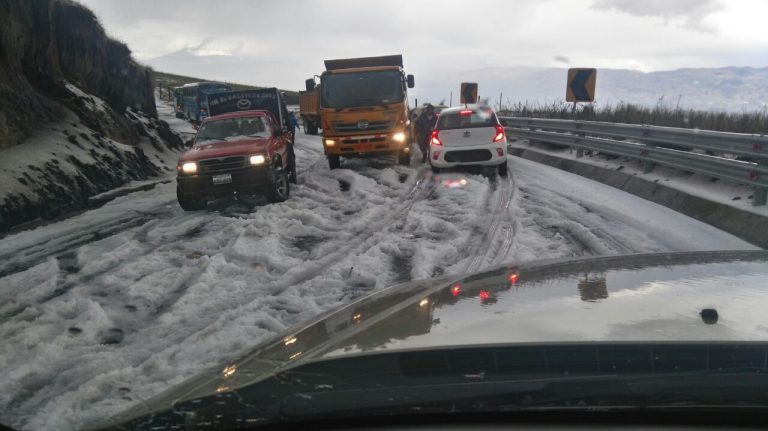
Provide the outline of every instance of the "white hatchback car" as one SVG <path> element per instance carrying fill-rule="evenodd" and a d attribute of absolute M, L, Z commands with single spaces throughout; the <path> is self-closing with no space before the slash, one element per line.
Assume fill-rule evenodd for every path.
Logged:
<path fill-rule="evenodd" d="M 443 168 L 448 168 L 463 165 L 498 166 L 498 172 L 500 176 L 507 176 L 507 142 L 503 127 L 501 126 L 493 109 L 488 106 L 469 105 L 464 107 L 453 107 L 442 110 L 437 120 L 436 127 L 432 134 L 430 139 L 429 160 L 433 171 L 438 172 Z"/>

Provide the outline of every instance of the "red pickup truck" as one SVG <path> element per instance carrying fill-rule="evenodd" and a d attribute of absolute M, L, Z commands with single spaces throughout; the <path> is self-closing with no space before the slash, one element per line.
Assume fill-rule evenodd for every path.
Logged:
<path fill-rule="evenodd" d="M 177 166 L 177 196 L 180 206 L 187 211 L 205 209 L 206 201 L 236 195 L 264 195 L 270 203 L 285 201 L 289 195 L 289 181 L 295 182 L 296 174 L 292 143 L 292 133 L 284 128 L 270 111 L 264 110 L 246 110 L 209 117 L 202 122 L 191 149 L 182 155 Z"/>

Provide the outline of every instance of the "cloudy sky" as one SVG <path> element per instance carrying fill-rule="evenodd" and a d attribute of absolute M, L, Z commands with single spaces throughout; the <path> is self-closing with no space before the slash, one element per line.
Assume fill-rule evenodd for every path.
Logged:
<path fill-rule="evenodd" d="M 746 66 L 768 67 L 768 32 L 764 31 L 768 7 L 767 0 L 497 0 L 437 0 L 395 0 L 379 1 L 357 0 L 79 0 L 96 12 L 109 34 L 127 43 L 138 60 L 163 71 L 212 79 L 300 90 L 304 79 L 323 70 L 323 59 L 403 53 L 407 72 L 417 75 L 417 81 L 442 74 L 479 69 L 521 66 L 622 68 L 649 71 L 694 67 Z"/>

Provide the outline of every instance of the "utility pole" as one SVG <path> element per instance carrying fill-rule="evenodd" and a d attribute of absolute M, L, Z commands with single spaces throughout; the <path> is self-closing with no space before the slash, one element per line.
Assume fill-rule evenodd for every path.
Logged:
<path fill-rule="evenodd" d="M 499 101 L 499 106 L 498 111 L 501 111 L 502 109 L 502 94 L 504 93 L 500 92 Z"/>
<path fill-rule="evenodd" d="M 452 106 L 453 106 L 452 103 L 452 94 L 453 94 L 451 90 L 450 94 L 450 98 L 449 107 Z"/>

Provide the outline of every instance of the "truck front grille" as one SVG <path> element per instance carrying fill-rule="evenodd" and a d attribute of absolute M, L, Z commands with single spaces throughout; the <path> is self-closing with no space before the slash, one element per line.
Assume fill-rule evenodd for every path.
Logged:
<path fill-rule="evenodd" d="M 337 122 L 333 123 L 332 125 L 335 131 L 339 133 L 359 132 L 364 131 L 362 132 L 382 131 L 391 129 L 393 126 L 393 122 L 389 121 L 376 121 L 372 122 L 368 122 L 367 127 L 361 128 L 359 127 L 358 122 L 349 123 Z"/>
<path fill-rule="evenodd" d="M 202 173 L 213 173 L 234 170 L 244 168 L 246 164 L 246 157 L 242 156 L 229 157 L 215 158 L 202 160 L 198 162 L 199 172 Z"/>

